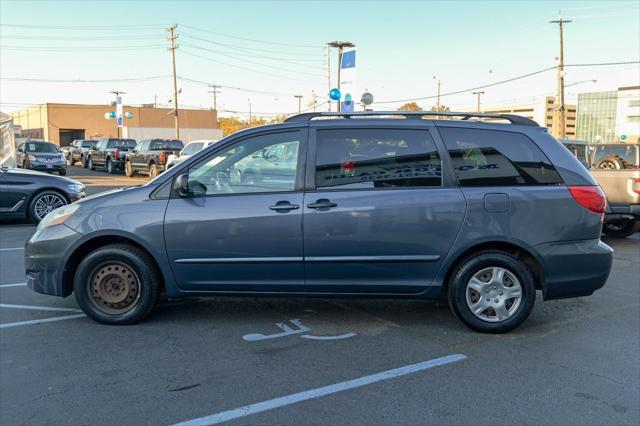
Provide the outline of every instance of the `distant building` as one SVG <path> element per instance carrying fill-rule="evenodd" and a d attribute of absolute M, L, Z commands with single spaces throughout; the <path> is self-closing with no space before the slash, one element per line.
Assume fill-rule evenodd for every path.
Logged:
<path fill-rule="evenodd" d="M 105 119 L 105 114 L 116 110 L 114 105 L 95 105 L 46 103 L 10 113 L 15 124 L 21 128 L 20 137 L 47 140 L 62 146 L 68 146 L 74 139 L 97 139 L 107 137 L 117 137 L 118 131 L 116 119 Z M 174 117 L 171 109 L 154 107 L 145 105 L 140 107 L 124 106 L 124 112 L 133 114 L 131 119 L 124 119 L 124 126 L 120 130 L 120 136 L 139 140 L 149 138 L 175 138 Z M 209 110 L 179 109 L 180 137 L 185 143 L 197 139 L 221 139 L 223 130 L 218 129 L 217 112 Z"/>
<path fill-rule="evenodd" d="M 501 106 L 483 110 L 483 112 L 488 113 L 514 114 L 526 117 L 535 121 L 542 126 L 547 127 L 550 132 L 554 130 L 555 120 L 559 120 L 556 110 L 556 104 L 555 97 L 551 96 L 547 96 L 544 100 L 537 103 L 513 106 Z M 576 105 L 565 104 L 566 111 L 565 116 L 565 134 L 567 139 L 576 139 Z"/>
<path fill-rule="evenodd" d="M 630 87 L 621 87 L 614 91 L 583 93 L 578 95 L 578 117 L 577 138 L 591 143 L 640 142 L 640 85 Z"/>

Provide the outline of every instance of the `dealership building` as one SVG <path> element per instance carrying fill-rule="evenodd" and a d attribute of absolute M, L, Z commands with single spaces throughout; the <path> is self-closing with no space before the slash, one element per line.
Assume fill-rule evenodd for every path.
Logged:
<path fill-rule="evenodd" d="M 98 105 L 47 103 L 19 110 L 11 113 L 14 125 L 20 126 L 19 137 L 46 140 L 61 146 L 68 146 L 74 139 L 96 139 L 114 137 L 132 138 L 138 140 L 152 138 L 175 138 L 175 129 L 173 109 L 157 108 L 152 105 L 134 106 L 124 106 L 123 111 L 125 116 L 122 128 L 118 129 L 116 119 L 104 118 L 116 109 L 115 105 Z M 222 130 L 218 127 L 217 112 L 212 110 L 198 109 L 179 109 L 180 139 L 185 143 L 198 139 L 222 139 Z"/>

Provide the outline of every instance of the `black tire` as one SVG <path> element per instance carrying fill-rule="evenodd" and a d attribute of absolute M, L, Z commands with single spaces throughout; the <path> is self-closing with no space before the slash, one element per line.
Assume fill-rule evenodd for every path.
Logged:
<path fill-rule="evenodd" d="M 62 176 L 66 175 L 67 171 L 66 169 L 59 169 L 59 175 Z"/>
<path fill-rule="evenodd" d="M 61 193 L 56 191 L 50 190 L 46 190 L 36 194 L 31 200 L 29 206 L 28 214 L 31 221 L 37 224 L 46 216 L 42 214 L 38 204 L 40 200 L 44 201 L 46 197 L 58 199 L 61 203 L 59 207 L 66 205 L 69 203 L 66 197 Z"/>
<path fill-rule="evenodd" d="M 23 160 L 22 164 L 22 168 L 25 169 L 27 169 L 27 163 L 26 159 L 24 160 Z"/>
<path fill-rule="evenodd" d="M 88 168 L 91 170 L 95 170 L 95 167 L 91 158 L 92 157 L 89 157 L 88 162 Z"/>
<path fill-rule="evenodd" d="M 141 249 L 127 244 L 112 244 L 97 249 L 84 258 L 78 267 L 74 279 L 74 291 L 77 302 L 84 312 L 91 318 L 99 323 L 115 325 L 123 325 L 130 324 L 140 321 L 149 315 L 158 301 L 161 291 L 161 276 L 151 256 Z M 95 287 L 91 281 L 96 275 L 96 271 L 109 267 L 112 264 L 115 270 L 119 265 L 124 266 L 134 272 L 139 284 L 135 299 L 125 312 L 107 312 L 110 308 L 99 305 L 95 298 L 88 293 Z M 97 275 L 96 282 L 101 278 Z"/>
<path fill-rule="evenodd" d="M 624 164 L 620 158 L 613 156 L 609 156 L 599 161 L 596 166 L 597 169 L 610 170 L 619 170 L 624 168 Z"/>
<path fill-rule="evenodd" d="M 81 156 L 81 161 L 80 159 L 83 168 L 87 169 L 88 167 L 88 158 L 84 156 Z"/>
<path fill-rule="evenodd" d="M 500 251 L 483 251 L 466 258 L 456 268 L 451 276 L 448 289 L 448 298 L 450 307 L 456 317 L 472 329 L 484 333 L 503 333 L 512 330 L 520 325 L 528 318 L 535 303 L 536 293 L 534 278 L 524 263 L 509 253 Z M 521 297 L 518 305 L 507 319 L 494 322 L 481 319 L 472 312 L 467 300 L 468 284 L 475 275 L 491 267 L 502 268 L 515 277 L 521 286 Z M 489 307 L 489 312 L 493 308 Z"/>
<path fill-rule="evenodd" d="M 152 179 L 156 177 L 159 174 L 158 169 L 155 163 L 151 163 L 149 166 L 149 177 Z"/>
<path fill-rule="evenodd" d="M 107 158 L 105 167 L 108 174 L 114 174 L 115 172 L 115 168 L 114 170 L 113 164 L 110 158 Z"/>
<path fill-rule="evenodd" d="M 126 161 L 125 164 L 125 175 L 128 177 L 133 177 L 136 173 L 136 172 L 133 168 L 130 161 Z"/>
<path fill-rule="evenodd" d="M 604 235 L 614 238 L 626 238 L 634 234 L 640 230 L 640 221 L 632 219 L 622 219 L 620 220 L 609 221 L 605 220 L 602 231 Z"/>

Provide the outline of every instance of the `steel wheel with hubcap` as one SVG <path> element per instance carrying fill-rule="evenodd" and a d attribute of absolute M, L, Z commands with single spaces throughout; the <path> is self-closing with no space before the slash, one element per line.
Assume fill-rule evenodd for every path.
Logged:
<path fill-rule="evenodd" d="M 114 172 L 113 164 L 112 163 L 111 159 L 107 159 L 106 162 L 106 169 L 108 174 L 113 174 Z"/>
<path fill-rule="evenodd" d="M 62 207 L 68 204 L 68 202 L 62 194 L 52 191 L 45 191 L 35 196 L 32 201 L 30 207 L 30 216 L 33 221 L 37 223 L 41 221 L 45 216 L 57 208 Z"/>
<path fill-rule="evenodd" d="M 135 173 L 135 172 L 133 169 L 130 161 L 126 161 L 125 164 L 125 175 L 128 177 L 133 177 Z"/>
<path fill-rule="evenodd" d="M 449 304 L 455 315 L 468 326 L 476 331 L 494 333 L 502 333 L 512 330 L 527 319 L 535 303 L 535 296 L 536 288 L 533 276 L 522 259 L 509 252 L 488 250 L 479 252 L 464 259 L 456 266 L 450 279 L 448 289 Z"/>
<path fill-rule="evenodd" d="M 522 290 L 518 279 L 510 272 L 504 268 L 500 267 L 484 268 L 475 274 L 467 284 L 466 299 L 467 305 L 473 314 L 484 321 L 493 322 L 503 321 L 511 317 L 517 310 L 520 305 L 522 297 Z"/>

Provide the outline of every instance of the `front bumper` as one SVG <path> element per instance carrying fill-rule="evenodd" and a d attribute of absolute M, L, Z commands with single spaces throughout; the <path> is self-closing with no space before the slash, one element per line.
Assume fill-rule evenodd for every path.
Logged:
<path fill-rule="evenodd" d="M 68 296 L 72 289 L 72 283 L 64 284 L 62 279 L 67 257 L 68 250 L 83 237 L 79 234 L 63 224 L 48 227 L 36 232 L 25 245 L 25 255 L 26 283 L 29 288 L 38 293 L 63 297 Z"/>
<path fill-rule="evenodd" d="M 62 161 L 64 162 L 52 163 L 30 162 L 28 165 L 28 169 L 39 171 L 53 171 L 66 170 L 67 166 L 66 161 Z"/>
<path fill-rule="evenodd" d="M 542 290 L 544 300 L 586 296 L 590 295 L 604 285 L 611 271 L 613 255 L 613 249 L 598 239 L 575 241 L 546 243 L 535 247 L 543 260 L 544 280 Z"/>

